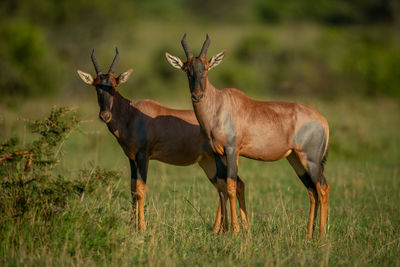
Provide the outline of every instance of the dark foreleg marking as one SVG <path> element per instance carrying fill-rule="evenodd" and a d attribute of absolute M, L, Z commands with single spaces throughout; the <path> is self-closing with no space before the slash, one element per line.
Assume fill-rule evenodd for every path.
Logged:
<path fill-rule="evenodd" d="M 318 206 L 318 196 L 316 192 L 316 187 L 307 171 L 306 167 L 302 163 L 298 154 L 297 151 L 293 151 L 287 158 L 289 162 L 293 168 L 300 179 L 307 189 L 309 195 L 310 203 L 309 215 L 308 219 L 307 228 L 307 232 L 306 234 L 307 238 L 311 238 L 313 234 L 315 226 L 315 219 L 317 214 Z"/>
<path fill-rule="evenodd" d="M 231 212 L 231 217 L 232 229 L 233 233 L 238 233 L 239 231 L 239 226 L 237 218 L 236 209 L 236 203 L 237 181 L 237 158 L 238 156 L 234 147 L 227 147 L 225 149 L 227 160 L 227 191 L 229 199 Z"/>
<path fill-rule="evenodd" d="M 144 230 L 146 227 L 145 219 L 144 214 L 144 203 L 146 188 L 147 173 L 148 167 L 148 160 L 145 153 L 138 153 L 136 156 L 137 171 L 136 188 L 136 194 L 138 199 L 139 215 L 139 230 Z"/>
<path fill-rule="evenodd" d="M 136 225 L 138 225 L 138 218 L 139 220 L 138 211 L 139 211 L 138 206 L 136 190 L 137 172 L 137 167 L 135 161 L 131 159 L 129 159 L 131 171 L 131 188 L 132 208 L 132 217 L 131 217 L 135 224 Z"/>

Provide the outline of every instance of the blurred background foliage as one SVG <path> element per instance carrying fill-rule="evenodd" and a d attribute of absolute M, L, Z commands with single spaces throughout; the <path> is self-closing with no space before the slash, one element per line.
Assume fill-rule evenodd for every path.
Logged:
<path fill-rule="evenodd" d="M 165 51 L 184 58 L 179 41 L 184 32 L 188 32 L 188 39 L 194 51 L 198 51 L 206 33 L 210 34 L 212 42 L 208 57 L 224 49 L 228 49 L 224 64 L 209 74 L 216 87 L 236 87 L 255 97 L 273 97 L 280 94 L 310 94 L 328 98 L 342 95 L 385 96 L 400 98 L 400 3 L 395 0 L 313 0 L 307 1 L 285 0 L 217 1 L 173 0 L 167 1 L 121 0 L 117 2 L 103 0 L 92 2 L 73 0 L 3 0 L 0 9 L 0 91 L 3 96 L 0 101 L 10 103 L 22 97 L 65 96 L 81 96 L 88 94 L 75 73 L 77 68 L 93 73 L 89 55 L 92 48 L 96 48 L 96 54 L 103 68 L 107 68 L 113 58 L 114 46 L 120 47 L 121 57 L 117 72 L 133 67 L 135 72 L 125 96 L 155 98 L 160 101 L 175 95 L 189 98 L 183 92 L 187 84 L 186 77 L 169 66 L 164 57 Z"/>
<path fill-rule="evenodd" d="M 122 0 L 116 1 L 40 0 L 2 0 L 0 6 L 0 142 L 0 173 L 3 177 L 0 196 L 0 265 L 140 265 L 210 265 L 221 262 L 227 265 L 302 265 L 399 266 L 399 215 L 400 107 L 400 0 L 218 0 Z M 198 54 L 207 32 L 211 37 L 208 58 L 226 49 L 224 62 L 208 74 L 215 87 L 237 87 L 253 98 L 265 100 L 299 101 L 312 105 L 328 119 L 330 127 L 329 161 L 325 173 L 332 186 L 328 225 L 329 237 L 326 243 L 303 241 L 305 221 L 309 209 L 303 186 L 285 160 L 272 164 L 240 158 L 239 176 L 246 178 L 246 197 L 251 225 L 250 235 L 237 238 L 210 235 L 217 197 L 200 168 L 181 168 L 151 161 L 146 198 L 147 233 L 136 233 L 129 222 L 130 200 L 129 164 L 118 143 L 99 119 L 95 90 L 82 82 L 76 72 L 77 68 L 95 75 L 90 53 L 94 47 L 100 66 L 107 71 L 118 46 L 121 57 L 115 71 L 117 75 L 133 67 L 132 77 L 119 88 L 121 94 L 131 99 L 151 98 L 174 108 L 192 108 L 186 75 L 170 66 L 163 55 L 166 51 L 181 58 L 185 57 L 180 41 L 185 32 L 194 54 Z M 53 109 L 48 117 L 52 105 L 80 107 L 63 116 L 65 109 Z M 29 163 L 31 154 L 35 156 L 36 163 Z"/>

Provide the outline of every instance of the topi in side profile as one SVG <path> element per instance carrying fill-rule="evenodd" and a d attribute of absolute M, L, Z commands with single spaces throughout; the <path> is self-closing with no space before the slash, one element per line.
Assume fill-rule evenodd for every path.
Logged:
<path fill-rule="evenodd" d="M 146 226 L 144 214 L 144 204 L 148 166 L 151 159 L 174 165 L 185 166 L 198 163 L 217 190 L 219 195 L 219 206 L 213 230 L 216 234 L 227 230 L 226 202 L 227 198 L 226 184 L 227 170 L 223 159 L 213 152 L 206 137 L 201 131 L 197 120 L 192 110 L 178 110 L 165 107 L 153 100 L 130 101 L 122 96 L 117 90 L 117 86 L 127 81 L 132 69 L 119 75 L 118 77 L 114 76 L 114 70 L 120 55 L 116 48 L 116 55 L 107 74 L 102 72 L 97 61 L 93 50 L 91 57 L 96 73 L 95 79 L 89 74 L 79 70 L 77 71 L 81 79 L 86 83 L 95 87 L 97 94 L 98 104 L 100 108 L 99 117 L 107 126 L 109 130 L 116 138 L 129 160 L 131 171 L 131 187 L 133 218 L 139 230 L 144 230 Z M 247 219 L 244 195 L 245 189 L 244 183 L 238 178 L 238 186 L 237 195 L 242 213 L 242 225 L 247 228 Z"/>
<path fill-rule="evenodd" d="M 237 89 L 229 88 L 218 90 L 208 80 L 208 71 L 222 62 L 225 52 L 220 52 L 209 60 L 206 59 L 207 50 L 210 44 L 210 40 L 208 34 L 198 57 L 194 57 L 187 43 L 185 34 L 181 42 L 187 58 L 185 63 L 179 58 L 166 53 L 166 58 L 172 66 L 183 71 L 187 74 L 193 107 L 201 128 L 205 133 L 214 152 L 227 158 L 227 191 L 230 203 L 232 228 L 233 232 L 240 232 L 236 214 L 235 199 L 237 188 L 237 173 L 239 156 L 265 161 L 276 161 L 286 157 L 289 162 L 307 189 L 310 200 L 310 207 L 306 235 L 309 239 L 313 235 L 317 211 L 320 204 L 320 235 L 324 236 L 326 232 L 327 210 L 330 187 L 324 176 L 323 167 L 326 158 L 329 136 L 329 129 L 327 121 L 319 112 L 306 104 L 286 102 L 270 102 L 253 100 Z"/>

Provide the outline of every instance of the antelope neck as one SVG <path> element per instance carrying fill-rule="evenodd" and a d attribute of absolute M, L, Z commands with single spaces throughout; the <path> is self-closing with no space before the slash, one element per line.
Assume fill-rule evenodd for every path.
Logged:
<path fill-rule="evenodd" d="M 205 127 L 205 123 L 208 122 L 213 121 L 214 115 L 215 117 L 216 107 L 216 103 L 218 103 L 218 100 L 216 98 L 218 94 L 218 89 L 215 88 L 207 79 L 206 83 L 206 87 L 200 100 L 194 102 L 192 98 L 192 103 L 194 110 L 196 116 L 200 124 L 203 128 L 203 129 L 208 127 Z"/>
<path fill-rule="evenodd" d="M 112 117 L 111 121 L 107 123 L 107 125 L 110 131 L 114 132 L 114 131 L 119 129 L 120 127 L 124 122 L 126 120 L 132 119 L 128 112 L 129 112 L 130 101 L 129 100 L 125 98 L 117 92 L 116 91 L 113 97 L 113 105 L 111 109 Z"/>

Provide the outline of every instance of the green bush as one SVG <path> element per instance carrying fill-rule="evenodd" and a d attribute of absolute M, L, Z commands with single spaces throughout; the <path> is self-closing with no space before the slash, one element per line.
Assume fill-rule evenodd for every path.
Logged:
<path fill-rule="evenodd" d="M 274 33 L 257 33 L 249 35 L 241 40 L 234 50 L 234 58 L 229 65 L 225 65 L 219 77 L 222 81 L 246 91 L 253 87 L 254 92 L 294 94 L 312 94 L 320 96 L 347 95 L 354 95 L 358 94 L 369 97 L 380 96 L 387 96 L 400 97 L 400 51 L 394 38 L 390 34 L 390 30 L 378 28 L 372 32 L 361 29 L 346 30 L 342 29 L 318 28 L 312 35 L 301 38 L 285 35 L 282 39 L 269 37 Z M 302 37 L 304 31 L 297 34 Z"/>
<path fill-rule="evenodd" d="M 85 192 L 89 193 L 95 190 L 99 183 L 106 185 L 112 180 L 119 177 L 116 173 L 95 168 L 88 170 L 83 170 L 75 177 L 71 179 L 63 175 L 57 175 L 54 171 L 62 156 L 61 148 L 70 132 L 74 129 L 78 122 L 74 113 L 65 108 L 54 108 L 46 119 L 30 122 L 32 133 L 40 135 L 37 139 L 22 146 L 17 139 L 13 138 L 0 145 L 0 220 L 2 225 L 11 222 L 17 222 L 21 223 L 29 218 L 36 217 L 35 222 L 46 223 L 49 218 L 62 212 L 69 198 L 73 196 L 79 197 Z"/>
<path fill-rule="evenodd" d="M 57 87 L 56 78 L 58 74 L 54 62 L 50 57 L 51 51 L 46 42 L 44 33 L 41 28 L 27 22 L 21 21 L 12 21 L 6 24 L 0 24 L 0 42 L 4 45 L 0 51 L 0 69 L 3 69 L 0 73 L 0 93 L 2 94 L 30 96 L 35 95 L 45 95 L 56 92 Z"/>
<path fill-rule="evenodd" d="M 303 1 L 289 0 L 285 1 L 273 0 L 268 1 L 256 0 L 253 3 L 255 12 L 260 20 L 266 22 L 273 23 L 290 20 L 295 21 L 313 21 L 326 24 L 337 24 L 341 25 L 346 24 L 367 24 L 383 22 L 389 22 L 394 21 L 394 8 L 389 1 L 371 0 L 367 1 L 357 0 L 350 1 L 344 0 L 317 0 Z"/>
<path fill-rule="evenodd" d="M 390 42 L 384 45 L 378 41 L 374 40 L 366 40 L 362 38 L 358 38 L 351 43 L 350 42 L 347 55 L 343 58 L 342 65 L 343 74 L 349 79 L 349 84 L 354 84 L 363 90 L 365 94 L 369 96 L 386 95 L 400 97 L 400 49 Z"/>
<path fill-rule="evenodd" d="M 16 265 L 20 258 L 20 251 L 26 249 L 34 251 L 50 248 L 67 253 L 73 257 L 77 252 L 78 246 L 83 246 L 86 251 L 110 250 L 116 245 L 120 243 L 122 237 L 117 236 L 115 242 L 109 242 L 109 229 L 126 225 L 121 223 L 122 215 L 113 209 L 120 201 L 129 202 L 121 196 L 122 190 L 117 188 L 121 177 L 115 172 L 102 169 L 95 167 L 72 173 L 57 174 L 55 167 L 62 158 L 62 147 L 67 137 L 76 127 L 78 123 L 74 112 L 65 108 L 54 108 L 48 117 L 42 120 L 37 120 L 30 123 L 31 133 L 37 137 L 31 143 L 21 144 L 17 139 L 12 138 L 0 145 L 0 239 L 4 241 L 0 251 L 2 265 Z M 113 201 L 113 205 L 106 205 L 102 200 L 104 193 L 108 193 L 107 200 Z M 92 255 L 98 260 L 103 259 L 98 255 Z M 91 207 L 89 212 L 87 206 Z"/>
<path fill-rule="evenodd" d="M 37 133 L 40 137 L 32 142 L 24 146 L 20 145 L 18 140 L 14 138 L 0 145 L 0 179 L 1 184 L 0 201 L 0 212 L 3 223 L 12 220 L 24 217 L 26 213 L 40 207 L 41 216 L 47 217 L 60 208 L 65 204 L 66 196 L 70 194 L 73 189 L 78 189 L 79 185 L 73 185 L 63 177 L 59 176 L 54 176 L 52 172 L 60 157 L 60 145 L 77 122 L 74 116 L 66 120 L 67 109 L 59 108 L 61 109 L 53 109 L 50 115 L 47 119 L 39 121 L 35 121 L 31 123 L 32 133 Z"/>
<path fill-rule="evenodd" d="M 327 68 L 336 85 L 335 91 L 343 94 L 354 93 L 370 97 L 379 96 L 385 96 L 400 97 L 400 50 L 394 37 L 389 29 L 376 28 L 378 29 L 344 31 L 342 30 L 328 30 L 324 32 L 316 43 L 316 56 L 321 59 L 323 63 Z M 318 48 L 323 46 L 324 50 Z"/>

